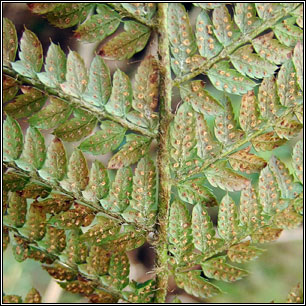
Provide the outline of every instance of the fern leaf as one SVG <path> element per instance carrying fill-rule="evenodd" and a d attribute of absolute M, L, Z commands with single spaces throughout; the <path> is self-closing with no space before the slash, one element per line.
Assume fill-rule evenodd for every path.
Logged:
<path fill-rule="evenodd" d="M 291 289 L 287 297 L 286 303 L 303 303 L 303 287 L 302 289 L 299 283 Z"/>
<path fill-rule="evenodd" d="M 22 118 L 24 117 L 28 117 L 37 112 L 41 109 L 47 100 L 47 96 L 42 92 L 32 87 L 23 86 L 21 89 L 24 94 L 17 96 L 14 101 L 6 105 L 4 109 L 8 114 L 16 119 Z"/>
<path fill-rule="evenodd" d="M 251 90 L 256 86 L 256 83 L 250 79 L 235 70 L 230 68 L 229 62 L 225 61 L 221 61 L 212 66 L 213 67 L 208 70 L 207 75 L 214 86 L 219 90 L 234 94 L 240 95 L 246 93 Z"/>
<path fill-rule="evenodd" d="M 280 102 L 283 106 L 288 107 L 292 106 L 296 103 L 300 102 L 301 98 L 301 93 L 299 90 L 296 80 L 296 74 L 293 63 L 291 60 L 286 62 L 282 65 L 277 77 L 277 87 L 278 95 L 280 99 Z"/>
<path fill-rule="evenodd" d="M 3 18 L 3 50 L 2 48 L 3 56 L 3 61 L 4 65 L 9 66 L 11 66 L 11 62 L 14 62 L 15 59 L 18 46 L 18 40 L 15 26 L 14 25 L 8 18 Z"/>
<path fill-rule="evenodd" d="M 23 148 L 23 136 L 19 123 L 15 120 L 9 116 L 7 116 L 7 117 L 3 124 L 3 149 L 4 147 L 3 156 L 3 160 L 6 161 L 13 161 L 18 159 L 22 152 Z"/>
<path fill-rule="evenodd" d="M 293 149 L 292 159 L 292 163 L 295 171 L 296 176 L 301 183 L 303 184 L 303 141 L 298 141 L 300 142 L 297 142 Z"/>
<path fill-rule="evenodd" d="M 45 68 L 45 72 L 38 73 L 37 76 L 40 81 L 44 84 L 49 87 L 59 87 L 59 85 L 65 81 L 66 69 L 66 55 L 60 47 L 52 42 L 48 50 L 44 68 Z"/>
<path fill-rule="evenodd" d="M 182 302 L 176 295 L 172 301 L 170 302 L 176 304 L 182 303 Z"/>
<path fill-rule="evenodd" d="M 263 225 L 263 217 L 261 216 L 262 210 L 262 206 L 259 200 L 256 192 L 254 188 L 250 185 L 249 186 L 243 189 L 241 193 L 240 202 L 240 213 L 239 217 L 240 219 L 240 223 L 244 228 L 245 226 L 247 231 L 253 231 L 259 227 Z"/>
<path fill-rule="evenodd" d="M 262 158 L 250 153 L 251 146 L 250 146 L 238 151 L 233 154 L 229 155 L 229 162 L 232 167 L 234 170 L 244 172 L 248 174 L 258 172 L 266 166 L 266 161 Z"/>
<path fill-rule="evenodd" d="M 212 222 L 204 205 L 199 203 L 193 208 L 192 215 L 192 229 L 193 241 L 195 248 L 204 253 L 210 248 L 215 247 L 216 244 L 222 240 L 215 238 L 215 231 Z"/>
<path fill-rule="evenodd" d="M 128 59 L 132 57 L 135 53 L 141 51 L 146 45 L 151 34 L 150 29 L 146 26 L 134 21 L 124 21 L 124 32 L 122 32 L 106 43 L 102 46 L 98 53 L 102 57 L 109 60 L 119 60 Z"/>
<path fill-rule="evenodd" d="M 53 134 L 65 141 L 71 142 L 80 140 L 85 137 L 91 134 L 97 123 L 97 118 L 93 116 L 89 115 L 89 113 L 84 113 L 84 115 L 80 117 L 79 116 L 69 120 L 65 122 L 59 126 L 54 130 Z"/>
<path fill-rule="evenodd" d="M 120 24 L 120 15 L 115 11 L 108 6 L 107 5 L 98 3 L 96 8 L 97 14 L 94 14 L 78 27 L 74 35 L 79 40 L 90 43 L 104 40 L 107 37 L 112 34 L 116 31 Z"/>
<path fill-rule="evenodd" d="M 132 176 L 132 172 L 130 167 L 125 168 L 123 167 L 118 170 L 114 181 L 111 186 L 108 198 L 100 201 L 103 207 L 107 210 L 114 212 L 123 212 L 128 205 L 130 196 L 132 191 L 132 183 L 133 185 Z"/>
<path fill-rule="evenodd" d="M 60 287 L 69 292 L 74 293 L 78 293 L 82 295 L 89 296 L 95 291 L 94 286 L 92 286 L 92 282 L 88 280 L 73 280 L 75 281 L 63 282 L 59 282 Z"/>
<path fill-rule="evenodd" d="M 201 266 L 205 275 L 210 278 L 227 282 L 233 282 L 247 276 L 248 272 L 247 271 L 233 266 L 226 263 L 225 264 L 226 258 L 226 256 L 221 256 L 210 259 L 204 262 Z"/>
<path fill-rule="evenodd" d="M 42 167 L 46 157 L 46 149 L 44 139 L 39 130 L 36 128 L 29 127 L 26 133 L 24 147 L 22 154 L 16 162 L 19 168 L 23 169 L 27 171 L 38 170 Z"/>
<path fill-rule="evenodd" d="M 233 65 L 242 75 L 251 77 L 252 78 L 259 79 L 273 75 L 275 71 L 278 67 L 274 65 L 269 62 L 264 60 L 257 55 L 252 53 L 253 49 L 252 45 L 246 45 L 241 47 L 230 55 L 230 60 Z"/>
<path fill-rule="evenodd" d="M 38 244 L 43 247 L 50 253 L 59 254 L 65 249 L 66 245 L 66 237 L 65 230 L 61 229 L 48 225 L 47 224 L 46 233 L 44 237 Z"/>
<path fill-rule="evenodd" d="M 88 183 L 89 177 L 88 179 L 89 172 L 86 159 L 85 158 L 83 154 L 79 149 L 75 149 L 72 154 L 69 160 L 68 164 L 67 179 L 62 181 L 61 184 L 66 190 L 74 192 L 78 192 L 84 190 L 86 187 Z"/>
<path fill-rule="evenodd" d="M 17 304 L 22 303 L 22 297 L 17 295 L 4 295 L 3 298 L 3 303 L 6 304 L 13 304 L 11 303 Z"/>
<path fill-rule="evenodd" d="M 303 28 L 303 16 L 304 10 L 302 5 L 299 5 L 295 10 L 290 12 L 291 15 L 296 18 L 296 24 L 301 28 Z"/>
<path fill-rule="evenodd" d="M 249 241 L 239 243 L 239 244 L 234 245 L 229 248 L 227 254 L 228 258 L 233 262 L 241 263 L 248 262 L 257 258 L 264 252 L 264 250 L 253 246 L 250 246 L 250 241 L 248 240 Z"/>
<path fill-rule="evenodd" d="M 214 9 L 213 12 L 212 19 L 214 27 L 213 31 L 220 43 L 224 46 L 228 46 L 240 36 L 240 32 L 237 26 L 233 21 L 229 12 L 225 5 L 223 5 L 219 7 Z"/>
<path fill-rule="evenodd" d="M 193 3 L 194 5 L 199 7 L 203 9 L 204 10 L 211 10 L 219 7 L 222 6 L 222 3 Z"/>
<path fill-rule="evenodd" d="M 181 273 L 176 273 L 175 278 L 178 287 L 183 289 L 188 293 L 194 296 L 199 297 L 204 299 L 205 298 L 210 297 L 217 294 L 221 292 L 219 288 L 211 283 L 207 281 L 202 277 L 201 278 L 200 273 L 201 271 L 195 270 L 190 271 Z"/>
<path fill-rule="evenodd" d="M 273 130 L 272 132 L 268 132 L 260 135 L 253 138 L 252 139 L 251 141 L 256 151 L 270 151 L 282 145 L 286 142 L 286 140 L 279 137 L 278 136 Z"/>
<path fill-rule="evenodd" d="M 83 95 L 83 99 L 87 102 L 91 104 L 101 107 L 106 104 L 111 94 L 111 83 L 110 72 L 108 67 L 100 56 L 96 55 L 93 60 L 89 72 L 89 78 L 87 87 Z"/>
<path fill-rule="evenodd" d="M 137 16 L 146 17 L 144 18 L 151 19 L 154 14 L 156 10 L 156 4 L 154 3 L 121 3 L 122 7 L 124 8 L 131 13 Z"/>
<path fill-rule="evenodd" d="M 301 55 L 302 53 L 303 55 L 303 46 L 300 40 L 296 45 L 294 49 L 294 51 L 292 59 L 296 72 L 297 80 L 297 82 L 301 90 L 303 91 L 303 61 Z"/>
<path fill-rule="evenodd" d="M 249 91 L 247 94 L 243 95 L 241 102 L 240 113 L 239 119 L 241 128 L 247 133 L 251 133 L 250 132 L 258 129 L 261 122 L 259 118 L 259 113 L 257 109 L 257 100 L 254 91 Z"/>
<path fill-rule="evenodd" d="M 132 303 L 152 303 L 153 295 L 151 290 L 155 290 L 155 281 L 151 279 L 152 280 L 148 280 L 143 283 L 138 283 L 134 281 L 129 284 L 129 287 L 134 291 L 124 291 L 122 292 L 124 299 Z"/>
<path fill-rule="evenodd" d="M 118 302 L 118 298 L 113 296 L 110 294 L 102 290 L 96 289 L 95 289 L 93 293 L 88 296 L 90 302 L 93 303 L 98 303 L 109 304 L 116 303 Z"/>
<path fill-rule="evenodd" d="M 29 118 L 30 125 L 42 129 L 50 129 L 62 124 L 67 121 L 70 116 L 72 112 L 72 107 L 65 101 L 55 97 L 51 95 L 50 100 L 50 104 L 49 104 L 38 112 Z"/>
<path fill-rule="evenodd" d="M 261 19 L 266 20 L 267 20 L 274 17 L 282 8 L 281 4 L 277 3 L 255 3 L 256 9 L 258 14 Z"/>
<path fill-rule="evenodd" d="M 52 190 L 53 189 L 49 186 L 43 183 L 33 181 L 33 182 L 28 183 L 24 189 L 22 191 L 22 196 L 26 198 L 30 198 L 35 199 L 39 197 L 44 198 L 48 196 Z"/>
<path fill-rule="evenodd" d="M 259 26 L 260 26 L 262 22 L 256 15 L 256 11 L 255 4 L 253 3 L 236 3 L 235 8 L 235 12 L 234 19 L 240 30 L 243 34 L 249 33 L 251 31 L 255 29 Z"/>
<path fill-rule="evenodd" d="M 123 140 L 126 130 L 127 129 L 118 124 L 114 122 L 110 121 L 102 121 L 100 126 L 101 130 L 98 131 L 93 135 L 89 137 L 80 144 L 79 147 L 83 152 L 87 152 L 96 155 L 105 154 L 114 150 L 119 147 Z"/>
<path fill-rule="evenodd" d="M 38 14 L 45 14 L 54 10 L 59 4 L 60 3 L 30 3 L 28 4 L 27 4 L 29 8 L 33 13 Z"/>
<path fill-rule="evenodd" d="M 139 161 L 135 170 L 135 174 L 133 180 L 133 189 L 131 195 L 132 199 L 129 206 L 125 211 L 123 216 L 128 219 L 133 218 L 133 211 L 135 211 L 135 215 L 138 218 L 132 221 L 149 226 L 154 224 L 157 209 L 156 196 L 156 171 L 154 163 L 147 155 Z M 130 210 L 132 210 L 132 215 L 130 215 Z"/>
<path fill-rule="evenodd" d="M 131 107 L 133 97 L 132 92 L 132 88 L 130 80 L 128 76 L 118 68 L 113 75 L 113 86 L 111 95 L 109 100 L 105 107 L 108 113 L 121 117 L 125 117 Z"/>
<path fill-rule="evenodd" d="M 303 114 L 303 105 L 299 105 L 295 110 L 294 114 L 295 114 L 299 122 L 303 124 L 304 115 Z"/>
<path fill-rule="evenodd" d="M 157 105 L 158 100 L 159 78 L 159 74 L 158 63 L 156 59 L 152 56 L 148 56 L 143 60 L 138 68 L 137 72 L 135 76 L 135 80 L 133 88 L 133 92 L 134 98 L 132 104 L 133 108 L 142 114 L 142 118 L 143 117 L 150 121 L 154 120 L 158 116 L 155 112 Z"/>
<path fill-rule="evenodd" d="M 9 206 L 7 210 L 8 214 L 8 215 L 4 216 L 4 223 L 11 224 L 14 226 L 18 227 L 22 227 L 26 221 L 27 208 L 27 204 L 26 199 L 20 196 L 18 192 L 14 192 L 10 195 L 9 202 Z"/>
<path fill-rule="evenodd" d="M 108 168 L 113 169 L 118 169 L 122 167 L 123 166 L 128 166 L 136 162 L 143 156 L 147 153 L 151 140 L 150 138 L 143 136 L 132 134 L 130 134 L 126 136 L 127 143 L 111 158 L 108 164 Z"/>
<path fill-rule="evenodd" d="M 277 24 L 273 27 L 273 30 L 276 36 L 281 43 L 289 47 L 294 47 L 297 43 L 298 41 L 302 41 L 303 39 L 303 31 L 298 27 L 294 25 L 296 20 L 293 16 L 292 18 L 288 18 Z"/>
<path fill-rule="evenodd" d="M 303 216 L 302 216 L 298 213 L 296 211 L 293 205 L 290 205 L 284 210 L 273 218 L 273 225 L 281 229 L 292 229 L 296 228 L 302 224 L 303 220 Z"/>
<path fill-rule="evenodd" d="M 170 45 L 171 52 L 174 58 L 172 61 L 172 68 L 176 75 L 182 75 L 189 72 L 188 63 L 196 52 L 197 48 L 195 37 L 191 26 L 189 21 L 189 17 L 183 5 L 178 3 L 170 3 L 168 7 L 168 29 Z"/>
<path fill-rule="evenodd" d="M 5 251 L 10 243 L 9 229 L 7 227 L 3 226 L 2 229 L 2 240 L 3 238 L 2 242 L 3 252 Z M 6 213 L 5 211 L 4 213 Z"/>
<path fill-rule="evenodd" d="M 29 30 L 25 28 L 25 31 L 24 31 L 20 41 L 20 47 L 19 58 L 21 59 L 11 64 L 14 70 L 21 74 L 21 75 L 26 76 L 32 78 L 36 78 L 36 72 L 40 72 L 43 62 L 43 53 L 42 46 L 40 42 L 35 34 Z"/>
<path fill-rule="evenodd" d="M 46 17 L 51 24 L 62 29 L 65 28 L 71 27 L 81 22 L 86 18 L 88 14 L 95 4 L 83 3 L 63 3 L 55 6 L 52 10 L 47 12 Z"/>
<path fill-rule="evenodd" d="M 223 111 L 223 106 L 214 98 L 210 95 L 208 91 L 204 90 L 204 83 L 199 80 L 188 82 L 180 85 L 180 94 L 182 98 L 185 102 L 190 103 L 193 109 L 197 112 L 210 115 L 214 115 L 218 114 Z"/>
<path fill-rule="evenodd" d="M 107 195 L 109 188 L 109 179 L 107 171 L 103 165 L 102 163 L 97 160 L 96 159 L 92 165 L 90 172 L 89 181 L 89 182 L 86 188 L 82 193 L 83 197 L 87 200 L 93 202 L 95 202 L 103 198 Z"/>
<path fill-rule="evenodd" d="M 252 44 L 255 50 L 259 56 L 273 64 L 279 65 L 282 64 L 291 58 L 292 52 L 292 48 L 288 47 L 285 45 L 281 44 L 278 40 L 274 39 L 273 38 L 274 34 L 272 31 L 267 33 L 252 40 Z"/>
<path fill-rule="evenodd" d="M 205 182 L 205 178 L 194 178 L 196 179 L 191 179 L 182 183 L 178 184 L 177 189 L 178 187 L 178 193 L 181 200 L 185 201 L 191 204 L 195 204 L 200 203 L 206 206 L 207 207 L 216 206 L 217 202 L 215 197 L 208 187 L 204 186 Z"/>
<path fill-rule="evenodd" d="M 77 276 L 76 272 L 72 269 L 65 266 L 59 263 L 56 263 L 51 266 L 43 265 L 42 264 L 42 268 L 47 271 L 49 275 L 56 279 L 63 281 L 64 280 L 70 281 L 75 280 Z"/>
<path fill-rule="evenodd" d="M 302 130 L 303 126 L 301 123 L 296 120 L 293 114 L 289 114 L 289 115 L 282 117 L 282 121 L 278 122 L 277 123 L 274 127 L 274 129 L 277 134 L 280 138 L 290 139 L 297 136 L 301 130 Z"/>
<path fill-rule="evenodd" d="M 46 160 L 42 168 L 39 172 L 39 175 L 43 178 L 49 181 L 55 180 L 57 181 L 61 181 L 66 173 L 67 169 L 67 161 L 66 152 L 64 147 L 63 144 L 60 139 L 56 138 L 54 138 L 48 148 Z"/>
<path fill-rule="evenodd" d="M 301 185 L 298 183 L 294 183 L 292 175 L 290 175 L 289 171 L 284 164 L 284 163 L 279 160 L 274 156 L 272 156 L 269 161 L 269 167 L 274 175 L 281 193 L 282 198 L 288 199 L 292 199 L 296 197 L 299 193 L 301 193 L 303 189 Z"/>
<path fill-rule="evenodd" d="M 30 179 L 31 178 L 27 176 L 16 172 L 11 171 L 7 171 L 9 172 L 4 173 L 3 178 L 3 183 L 2 181 L 4 191 L 19 191 L 23 190 L 25 186 L 26 186 Z"/>
<path fill-rule="evenodd" d="M 81 97 L 86 89 L 88 83 L 88 79 L 87 70 L 85 66 L 84 61 L 78 53 L 74 51 L 69 51 L 67 59 L 67 70 L 65 78 L 66 78 L 66 82 L 65 82 L 60 85 L 62 90 L 67 94 L 77 97 Z"/>
<path fill-rule="evenodd" d="M 218 232 L 220 237 L 227 241 L 231 241 L 235 239 L 240 234 L 239 232 L 240 230 L 238 226 L 238 215 L 237 208 L 232 198 L 227 194 L 223 198 L 221 202 L 219 207 L 218 218 Z"/>
<path fill-rule="evenodd" d="M 191 218 L 189 213 L 184 203 L 179 201 L 176 201 L 171 204 L 170 210 L 169 223 L 169 240 L 173 247 L 171 251 L 175 256 L 179 260 L 192 246 Z"/>
<path fill-rule="evenodd" d="M 196 29 L 196 36 L 197 40 L 196 40 L 198 48 L 200 55 L 208 59 L 212 58 L 216 56 L 220 53 L 223 48 L 222 44 L 219 42 L 214 34 L 213 29 L 213 25 L 211 20 L 209 16 L 206 11 L 203 10 L 198 16 L 197 18 Z M 202 4 L 197 4 L 200 5 Z"/>
<path fill-rule="evenodd" d="M 251 234 L 251 238 L 253 243 L 261 243 L 261 244 L 274 241 L 278 239 L 281 234 L 283 230 L 284 229 L 279 229 L 271 227 L 264 227 Z"/>
<path fill-rule="evenodd" d="M 222 189 L 228 191 L 237 191 L 241 190 L 250 184 L 249 180 L 243 176 L 233 171 L 229 168 L 226 167 L 226 163 L 224 162 L 219 162 L 218 164 L 214 165 L 213 165 L 205 171 L 205 175 L 212 186 L 221 188 Z"/>
<path fill-rule="evenodd" d="M 37 202 L 33 202 L 33 205 L 35 205 L 39 206 L 41 210 L 42 210 L 46 213 L 57 214 L 61 212 L 62 211 L 66 211 L 70 208 L 72 204 L 72 200 L 71 198 L 61 194 L 52 193 L 50 197 L 44 200 Z"/>
<path fill-rule="evenodd" d="M 16 95 L 19 89 L 19 86 L 17 82 L 12 78 L 4 74 L 3 77 L 3 103 L 5 103 L 13 99 Z"/>

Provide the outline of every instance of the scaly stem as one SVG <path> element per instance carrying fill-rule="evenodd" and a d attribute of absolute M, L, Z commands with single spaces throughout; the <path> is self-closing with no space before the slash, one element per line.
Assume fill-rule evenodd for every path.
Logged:
<path fill-rule="evenodd" d="M 20 84 L 32 86 L 44 92 L 48 95 L 54 96 L 59 98 L 65 101 L 69 104 L 77 108 L 79 108 L 88 112 L 95 117 L 100 121 L 103 119 L 109 119 L 113 121 L 117 122 L 123 126 L 131 130 L 136 131 L 142 134 L 153 138 L 157 135 L 153 132 L 138 126 L 129 122 L 123 118 L 115 116 L 108 114 L 100 108 L 85 102 L 81 99 L 80 99 L 66 95 L 59 89 L 53 89 L 46 86 L 37 80 L 30 78 L 25 77 L 20 75 L 12 69 L 8 67 L 3 67 L 3 73 L 14 78 L 18 81 L 20 81 Z"/>
<path fill-rule="evenodd" d="M 159 191 L 157 224 L 156 228 L 158 239 L 156 245 L 157 260 L 156 261 L 156 268 L 157 272 L 156 281 L 157 290 L 155 298 L 155 303 L 165 303 L 165 301 L 167 294 L 169 271 L 168 266 L 168 243 L 167 238 L 169 209 L 171 194 L 171 190 L 169 161 L 169 157 L 167 147 L 168 134 L 169 130 L 169 125 L 172 119 L 171 106 L 171 98 L 172 86 L 170 65 L 169 44 L 167 29 L 167 17 L 168 3 L 159 3 L 158 8 L 159 50 L 161 82 L 160 87 L 160 114 L 159 137 L 158 167 L 159 173 Z"/>

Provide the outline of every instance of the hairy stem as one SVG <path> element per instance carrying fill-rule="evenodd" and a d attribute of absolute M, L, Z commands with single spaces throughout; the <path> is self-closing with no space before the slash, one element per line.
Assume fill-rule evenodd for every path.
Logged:
<path fill-rule="evenodd" d="M 269 29 L 273 26 L 282 18 L 288 14 L 292 10 L 284 8 L 281 12 L 277 13 L 275 17 L 265 21 L 263 24 L 256 28 L 251 32 L 241 36 L 239 39 L 227 47 L 225 47 L 219 55 L 211 59 L 204 62 L 203 64 L 193 71 L 181 77 L 176 78 L 173 83 L 174 86 L 178 86 L 183 83 L 199 75 L 200 74 L 205 73 L 216 63 L 221 60 L 226 58 L 238 48 L 243 45 L 247 43 L 252 41 L 252 39 L 256 38 L 259 34 Z"/>
<path fill-rule="evenodd" d="M 160 115 L 159 138 L 158 166 L 159 174 L 159 189 L 157 225 L 156 229 L 158 238 L 156 246 L 157 258 L 156 263 L 156 267 L 159 272 L 156 277 L 157 286 L 157 290 L 155 298 L 155 303 L 164 303 L 167 295 L 169 271 L 168 266 L 168 243 L 167 239 L 169 210 L 171 194 L 169 159 L 167 148 L 167 142 L 169 129 L 169 125 L 172 119 L 171 106 L 171 96 L 172 88 L 169 51 L 169 43 L 167 31 L 167 17 L 168 3 L 158 3 L 159 39 L 159 53 L 161 70 L 160 99 Z"/>
<path fill-rule="evenodd" d="M 25 77 L 20 75 L 9 67 L 3 67 L 3 73 L 14 78 L 19 81 L 23 85 L 28 85 L 36 88 L 44 92 L 48 95 L 55 96 L 65 101 L 69 104 L 75 106 L 73 107 L 79 108 L 88 112 L 95 117 L 100 121 L 105 118 L 117 122 L 123 126 L 129 129 L 150 137 L 156 137 L 156 133 L 153 132 L 129 122 L 121 117 L 113 116 L 107 113 L 99 108 L 87 103 L 80 99 L 66 95 L 59 89 L 53 89 L 46 86 L 37 80 L 30 78 Z"/>

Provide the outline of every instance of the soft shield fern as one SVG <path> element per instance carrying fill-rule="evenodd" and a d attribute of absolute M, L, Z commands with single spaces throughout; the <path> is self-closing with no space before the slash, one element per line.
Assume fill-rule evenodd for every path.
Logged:
<path fill-rule="evenodd" d="M 88 68 L 80 55 L 71 49 L 67 55 L 52 41 L 44 59 L 41 43 L 34 33 L 25 27 L 19 42 L 14 24 L 7 18 L 3 18 L 3 94 L 5 118 L 3 125 L 3 249 L 11 244 L 16 260 L 21 261 L 31 258 L 41 262 L 44 268 L 65 290 L 85 296 L 93 303 L 166 303 L 169 277 L 174 277 L 177 286 L 201 300 L 222 293 L 213 280 L 232 282 L 248 276 L 248 272 L 238 265 L 258 258 L 265 250 L 257 245 L 276 240 L 283 230 L 299 227 L 303 220 L 303 141 L 300 136 L 303 126 L 303 3 L 193 3 L 197 16 L 193 27 L 184 5 L 177 3 L 30 3 L 28 8 L 61 29 L 75 26 L 74 37 L 82 42 L 102 42 Z M 156 256 L 154 272 L 149 280 L 141 283 L 129 278 L 130 265 L 127 252 L 138 248 L 147 242 L 154 248 Z M 132 79 L 123 68 L 111 73 L 106 60 L 127 60 L 144 49 L 153 52 L 142 59 Z M 282 160 L 275 150 L 289 141 L 293 144 L 290 160 Z M 33 288 L 25 298 L 26 303 L 40 303 L 40 294 Z M 7 295 L 3 297 L 5 303 L 20 303 L 23 299 L 17 295 Z M 301 301 L 299 286 L 288 295 L 288 301 Z M 211 207 L 218 210 L 217 222 L 213 222 Z M 24 133 L 20 126 L 21 118 L 29 124 Z M 172 98 L 176 86 L 180 97 L 179 103 Z M 67 141 L 72 143 L 73 151 L 68 154 Z M 97 158 L 91 163 L 87 162 L 90 154 Z M 100 157 L 106 155 L 107 163 L 101 162 Z M 156 50 L 152 49 L 151 42 L 155 42 Z M 172 302 L 180 303 L 177 297 Z"/>

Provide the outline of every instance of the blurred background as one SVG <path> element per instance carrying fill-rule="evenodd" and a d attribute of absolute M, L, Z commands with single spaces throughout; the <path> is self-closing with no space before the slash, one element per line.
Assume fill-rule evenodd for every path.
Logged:
<path fill-rule="evenodd" d="M 284 301 L 289 290 L 299 282 L 303 281 L 303 232 L 302 228 L 289 231 L 284 231 L 279 240 L 266 246 L 258 246 L 267 250 L 258 260 L 239 266 L 250 271 L 250 276 L 234 283 L 227 283 L 215 281 L 214 283 L 220 287 L 224 294 L 205 300 L 204 303 L 269 303 L 273 300 L 277 302 Z M 5 294 L 15 294 L 23 296 L 33 287 L 39 290 L 43 298 L 43 303 L 86 303 L 87 300 L 77 295 L 62 291 L 59 285 L 41 267 L 39 263 L 29 259 L 21 263 L 15 261 L 11 248 L 9 246 L 3 255 L 3 289 Z M 98 44 L 82 44 L 73 38 L 73 31 L 76 27 L 61 30 L 50 25 L 44 18 L 31 14 L 25 3 L 3 3 L 3 16 L 12 20 L 16 27 L 19 39 L 25 26 L 37 35 L 42 44 L 45 56 L 50 43 L 50 38 L 54 43 L 58 43 L 67 54 L 69 49 L 76 51 L 83 57 L 88 68 Z M 154 253 L 152 248 L 148 243 L 140 248 L 129 253 L 131 268 L 130 278 L 142 282 L 153 277 L 152 271 L 154 267 Z M 132 77 L 141 59 L 147 54 L 156 52 L 154 36 L 150 46 L 143 51 L 137 54 L 130 60 L 125 62 L 107 61 L 107 64 L 110 68 L 112 74 L 117 67 L 121 69 Z M 298 139 L 293 139 L 285 145 L 270 152 L 263 153 L 261 157 L 268 159 L 273 154 L 281 158 L 286 164 L 290 159 L 292 147 Z M 203 303 L 176 287 L 172 279 L 169 284 L 169 302 L 177 295 L 184 303 Z M 186 9 L 190 10 L 190 18 L 193 25 L 199 9 L 194 7 L 190 3 L 185 3 Z M 241 98 L 237 96 L 231 96 L 235 113 L 238 114 Z M 174 90 L 173 94 L 174 108 L 180 101 L 179 92 Z M 206 83 L 208 89 L 218 95 L 217 91 L 211 86 L 205 77 L 201 77 Z M 68 154 L 77 144 L 64 143 L 68 148 Z M 219 201 L 223 196 L 225 192 L 215 189 Z M 239 193 L 233 193 L 232 197 L 239 199 Z M 23 129 L 27 128 L 26 122 L 21 122 Z M 89 162 L 93 156 L 85 155 Z M 109 155 L 100 159 L 105 162 Z M 48 135 L 50 131 L 45 131 L 44 136 Z"/>

